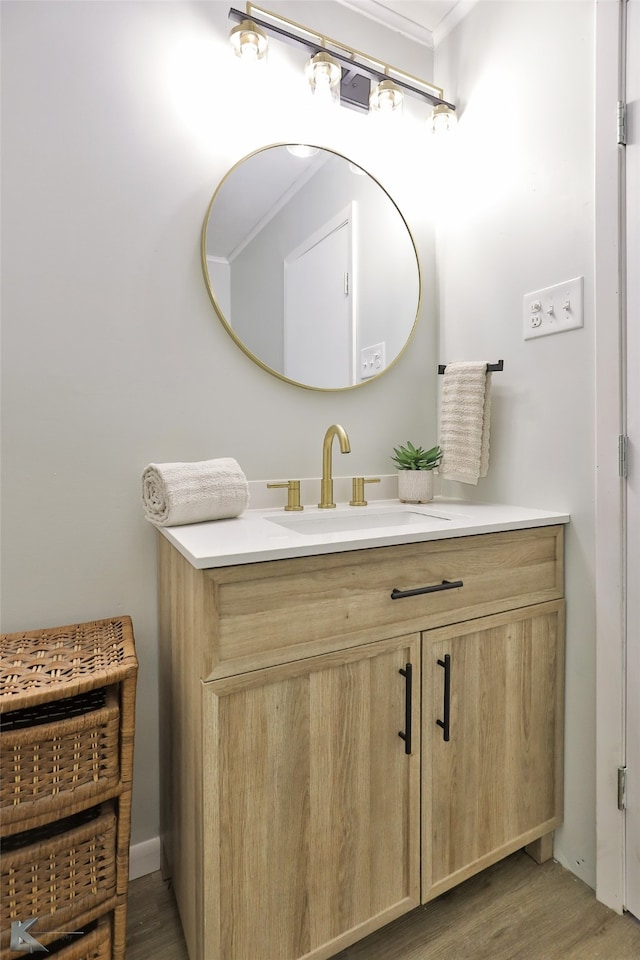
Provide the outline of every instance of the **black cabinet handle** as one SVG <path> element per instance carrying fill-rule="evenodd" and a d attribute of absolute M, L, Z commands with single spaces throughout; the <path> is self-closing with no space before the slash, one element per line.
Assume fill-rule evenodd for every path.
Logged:
<path fill-rule="evenodd" d="M 462 580 L 452 581 L 444 580 L 439 584 L 432 585 L 406 590 L 401 590 L 394 588 L 390 595 L 392 600 L 447 590 L 460 588 L 464 585 Z"/>
<path fill-rule="evenodd" d="M 438 659 L 436 663 L 444 669 L 444 702 L 443 706 L 444 716 L 443 720 L 436 720 L 437 725 L 443 729 L 443 740 L 447 742 L 450 740 L 450 684 L 451 658 L 449 654 L 445 654 L 443 660 Z"/>
<path fill-rule="evenodd" d="M 399 672 L 405 679 L 405 730 L 398 732 L 399 737 L 405 741 L 405 754 L 411 754 L 412 750 L 412 663 L 407 663 L 404 669 L 400 668 Z"/>

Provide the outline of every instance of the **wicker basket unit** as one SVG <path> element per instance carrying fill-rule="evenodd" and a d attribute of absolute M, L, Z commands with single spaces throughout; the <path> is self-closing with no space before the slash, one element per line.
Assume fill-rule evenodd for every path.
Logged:
<path fill-rule="evenodd" d="M 18 954 L 11 947 L 11 930 L 35 917 L 31 935 L 59 960 L 124 960 L 125 955 L 137 663 L 131 618 L 126 616 L 42 630 L 0 635 L 0 831 L 1 835 L 0 884 L 0 960 L 12 960 Z"/>

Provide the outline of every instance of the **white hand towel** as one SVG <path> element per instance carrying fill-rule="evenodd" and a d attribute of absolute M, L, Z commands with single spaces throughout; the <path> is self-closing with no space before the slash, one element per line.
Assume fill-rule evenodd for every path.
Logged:
<path fill-rule="evenodd" d="M 487 475 L 489 463 L 490 414 L 491 398 L 491 375 L 486 361 L 448 363 L 444 371 L 440 413 L 439 443 L 444 453 L 437 472 L 442 478 L 477 484 L 479 478 Z"/>
<path fill-rule="evenodd" d="M 248 506 L 249 496 L 247 479 L 236 460 L 232 458 L 221 458 L 202 462 L 182 463 L 149 464 L 142 474 L 142 498 L 146 519 L 160 526 L 173 526 L 238 516 Z"/>

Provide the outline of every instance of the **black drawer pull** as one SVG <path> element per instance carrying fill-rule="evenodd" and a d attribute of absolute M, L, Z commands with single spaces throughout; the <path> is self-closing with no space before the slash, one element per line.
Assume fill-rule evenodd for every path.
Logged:
<path fill-rule="evenodd" d="M 444 580 L 439 584 L 432 585 L 408 590 L 401 590 L 394 588 L 391 593 L 391 599 L 394 600 L 402 598 L 437 592 L 445 590 L 461 588 L 463 585 L 463 580 L 450 581 Z"/>
<path fill-rule="evenodd" d="M 399 669 L 399 673 L 405 677 L 405 730 L 398 732 L 399 737 L 405 741 L 405 754 L 411 754 L 412 750 L 412 663 L 407 663 L 404 669 Z"/>
<path fill-rule="evenodd" d="M 449 654 L 445 654 L 443 660 L 438 659 L 436 663 L 444 669 L 444 699 L 443 706 L 444 720 L 437 719 L 435 723 L 443 729 L 443 740 L 447 743 L 450 739 L 450 684 L 451 658 Z"/>

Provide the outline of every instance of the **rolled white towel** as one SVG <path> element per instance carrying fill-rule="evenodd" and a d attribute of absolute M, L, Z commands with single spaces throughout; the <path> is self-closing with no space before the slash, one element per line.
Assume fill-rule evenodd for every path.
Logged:
<path fill-rule="evenodd" d="M 238 516 L 249 504 L 249 493 L 247 480 L 237 461 L 232 458 L 221 458 L 202 462 L 182 463 L 149 464 L 142 474 L 142 498 L 146 519 L 160 526 L 173 526 Z"/>

